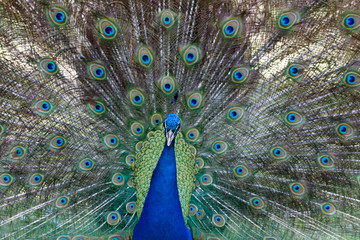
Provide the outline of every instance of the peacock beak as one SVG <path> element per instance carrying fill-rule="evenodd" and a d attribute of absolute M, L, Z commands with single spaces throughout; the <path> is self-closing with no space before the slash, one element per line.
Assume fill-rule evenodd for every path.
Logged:
<path fill-rule="evenodd" d="M 171 142 L 174 140 L 175 136 L 174 132 L 170 129 L 170 131 L 169 129 L 166 133 L 167 146 L 170 146 Z"/>

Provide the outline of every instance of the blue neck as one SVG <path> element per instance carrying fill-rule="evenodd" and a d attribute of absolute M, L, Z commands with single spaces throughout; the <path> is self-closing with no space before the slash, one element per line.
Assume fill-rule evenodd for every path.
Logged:
<path fill-rule="evenodd" d="M 168 147 L 166 142 L 163 151 L 152 176 L 150 188 L 146 198 L 142 213 L 138 223 L 134 231 L 133 240 L 159 239 L 168 240 L 190 240 L 192 239 L 190 231 L 186 226 L 184 222 L 177 186 L 176 162 L 174 148 L 175 139 Z"/>

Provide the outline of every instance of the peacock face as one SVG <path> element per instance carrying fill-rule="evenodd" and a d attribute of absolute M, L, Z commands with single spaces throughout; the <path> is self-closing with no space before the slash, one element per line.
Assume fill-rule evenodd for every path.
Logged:
<path fill-rule="evenodd" d="M 180 129 L 181 125 L 181 122 L 179 117 L 176 113 L 172 113 L 168 115 L 164 121 L 164 130 L 167 142 L 167 145 L 170 146 L 170 145 L 175 138 Z"/>

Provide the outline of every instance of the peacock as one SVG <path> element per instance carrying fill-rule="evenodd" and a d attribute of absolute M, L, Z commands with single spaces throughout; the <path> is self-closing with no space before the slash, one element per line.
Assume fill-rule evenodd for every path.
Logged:
<path fill-rule="evenodd" d="M 0 239 L 63 240 L 224 240 L 360 239 L 360 2 L 355 0 L 130 0 L 1 0 L 0 8 Z"/>

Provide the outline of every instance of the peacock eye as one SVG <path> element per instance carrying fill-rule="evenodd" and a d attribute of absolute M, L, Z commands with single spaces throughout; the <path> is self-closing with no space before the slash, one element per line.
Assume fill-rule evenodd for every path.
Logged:
<path fill-rule="evenodd" d="M 144 96 L 141 92 L 141 91 L 137 89 L 134 89 L 130 91 L 129 95 L 130 101 L 134 106 L 139 107 L 143 105 L 144 101 Z"/>
<path fill-rule="evenodd" d="M 286 74 L 292 79 L 296 81 L 300 81 L 302 79 L 305 68 L 306 67 L 300 64 L 294 63 L 288 66 L 286 70 Z"/>
<path fill-rule="evenodd" d="M 55 206 L 58 208 L 64 208 L 68 206 L 69 202 L 69 198 L 66 196 L 60 196 L 56 201 Z"/>
<path fill-rule="evenodd" d="M 343 83 L 348 87 L 354 88 L 359 86 L 360 84 L 360 74 L 358 72 L 352 71 L 350 71 L 344 75 L 343 79 Z"/>
<path fill-rule="evenodd" d="M 114 225 L 118 224 L 120 220 L 120 216 L 119 213 L 115 212 L 110 212 L 107 217 L 107 221 L 109 225 Z"/>
<path fill-rule="evenodd" d="M 92 100 L 92 101 L 88 103 L 88 107 L 92 114 L 93 113 L 95 115 L 101 115 L 105 113 L 106 111 L 105 105 L 101 102 L 97 100 Z"/>
<path fill-rule="evenodd" d="M 107 74 L 105 67 L 100 63 L 96 62 L 90 62 L 92 63 L 88 63 L 87 68 L 88 73 L 91 79 L 96 80 L 100 80 L 98 81 L 105 80 L 107 76 Z"/>
<path fill-rule="evenodd" d="M 299 17 L 298 13 L 297 13 L 293 11 L 288 11 L 283 13 L 282 13 L 279 18 L 278 23 L 279 27 L 286 30 L 291 28 L 292 27 L 299 21 Z"/>
<path fill-rule="evenodd" d="M 286 150 L 283 148 L 279 146 L 275 147 L 273 147 L 270 151 L 270 153 L 272 157 L 273 158 L 277 160 L 284 160 L 288 158 L 288 154 Z"/>
<path fill-rule="evenodd" d="M 0 175 L 0 186 L 5 187 L 10 186 L 12 184 L 13 180 L 13 179 L 12 175 L 11 175 L 7 173 L 3 173 L 1 174 Z"/>
<path fill-rule="evenodd" d="M 128 213 L 134 213 L 136 210 L 136 203 L 134 202 L 129 202 L 128 204 L 127 202 L 126 209 Z"/>
<path fill-rule="evenodd" d="M 193 129 L 188 130 L 186 134 L 186 139 L 191 142 L 194 142 L 198 140 L 199 136 L 199 131 L 195 128 L 191 128 Z"/>
<path fill-rule="evenodd" d="M 57 26 L 62 26 L 67 24 L 69 19 L 68 13 L 61 7 L 57 6 L 50 6 L 47 10 L 47 16 L 49 20 L 54 26 L 59 27 Z"/>
<path fill-rule="evenodd" d="M 45 116 L 51 113 L 54 109 L 54 108 L 51 102 L 47 100 L 39 100 L 35 102 L 32 107 L 37 115 Z"/>
<path fill-rule="evenodd" d="M 334 166 L 334 161 L 332 157 L 328 155 L 323 155 L 319 157 L 318 160 L 319 165 L 324 168 L 330 168 Z"/>
<path fill-rule="evenodd" d="M 80 170 L 84 171 L 88 171 L 92 169 L 94 166 L 94 162 L 93 160 L 89 158 L 85 158 L 85 159 L 80 160 L 78 164 L 78 166 L 80 169 Z"/>
<path fill-rule="evenodd" d="M 103 139 L 103 141 L 106 147 L 111 148 L 111 149 L 115 148 L 119 146 L 119 142 L 117 136 L 116 136 L 113 134 L 107 134 Z"/>
<path fill-rule="evenodd" d="M 232 82 L 236 83 L 241 84 L 245 83 L 249 78 L 250 70 L 250 68 L 245 66 L 239 66 L 237 67 L 233 67 L 230 74 Z"/>
<path fill-rule="evenodd" d="M 249 174 L 249 170 L 246 166 L 242 165 L 239 165 L 235 166 L 233 170 L 235 175 L 236 176 L 240 178 L 244 178 L 248 176 Z"/>
<path fill-rule="evenodd" d="M 132 124 L 131 127 L 131 131 L 133 135 L 138 136 L 142 136 L 144 133 L 144 126 L 141 124 L 137 122 L 136 122 Z"/>
<path fill-rule="evenodd" d="M 212 216 L 212 223 L 216 224 L 214 225 L 218 227 L 222 227 L 224 226 L 226 222 L 224 217 L 223 216 L 219 214 L 216 214 Z"/>
<path fill-rule="evenodd" d="M 350 13 L 346 15 L 345 15 L 342 22 L 342 26 L 347 30 L 352 31 L 358 29 L 360 26 L 360 15 L 355 13 Z"/>
<path fill-rule="evenodd" d="M 122 174 L 120 173 L 115 173 L 112 177 L 112 183 L 117 186 L 120 186 L 124 184 L 124 178 Z"/>
<path fill-rule="evenodd" d="M 350 138 L 354 136 L 354 129 L 350 124 L 344 123 L 342 123 L 336 126 L 336 131 L 338 135 L 342 138 L 346 139 Z"/>
<path fill-rule="evenodd" d="M 302 183 L 298 182 L 290 184 L 290 188 L 291 192 L 295 195 L 300 196 L 304 195 L 306 193 L 306 189 L 304 185 Z"/>
<path fill-rule="evenodd" d="M 150 49 L 149 47 L 145 46 L 140 46 L 137 51 L 137 60 L 141 66 L 145 68 L 149 68 L 152 66 L 154 59 L 154 55 Z"/>
<path fill-rule="evenodd" d="M 165 94 L 168 95 L 169 95 L 173 94 L 176 89 L 176 82 L 174 78 L 170 76 L 165 76 L 161 78 L 159 82 L 161 91 Z"/>
<path fill-rule="evenodd" d="M 31 175 L 28 181 L 28 183 L 32 186 L 38 186 L 42 184 L 44 179 L 44 176 L 42 174 L 38 173 L 35 173 Z"/>
<path fill-rule="evenodd" d="M 264 208 L 265 204 L 263 200 L 261 198 L 257 197 L 254 197 L 250 199 L 250 204 L 253 208 L 257 209 L 261 209 Z"/>
<path fill-rule="evenodd" d="M 196 64 L 200 59 L 200 50 L 197 46 L 193 45 L 188 45 L 188 46 L 184 48 L 185 49 L 181 51 L 182 53 L 182 57 L 186 65 L 189 66 Z"/>
<path fill-rule="evenodd" d="M 48 58 L 44 58 L 40 60 L 38 64 L 38 68 L 43 72 L 48 75 L 53 75 L 57 74 L 59 70 L 58 69 L 57 65 L 52 59 Z"/>
<path fill-rule="evenodd" d="M 212 148 L 213 152 L 218 153 L 216 154 L 221 154 L 225 152 L 228 148 L 228 144 L 226 142 L 222 141 L 216 141 L 212 144 Z"/>
<path fill-rule="evenodd" d="M 63 148 L 64 148 L 67 143 L 64 137 L 60 136 L 56 136 L 54 137 L 50 140 L 50 144 L 49 142 L 51 148 L 55 150 L 59 150 Z"/>
<path fill-rule="evenodd" d="M 18 145 L 18 146 L 13 147 L 10 151 L 9 154 L 9 158 L 12 160 L 19 160 L 25 157 L 25 156 L 27 152 L 26 148 L 23 147 Z"/>
<path fill-rule="evenodd" d="M 240 19 L 236 18 L 231 18 L 227 20 L 222 24 L 222 32 L 224 37 L 230 39 L 230 38 L 234 38 L 238 36 L 241 30 L 241 23 Z"/>
<path fill-rule="evenodd" d="M 160 18 L 160 19 L 162 26 L 166 28 L 166 29 L 170 29 L 175 24 L 176 20 L 176 14 L 169 10 L 165 10 L 161 13 Z"/>
<path fill-rule="evenodd" d="M 227 113 L 227 119 L 231 121 L 231 122 L 235 122 L 240 120 L 244 117 L 245 113 L 245 108 L 243 107 L 233 107 L 229 109 Z"/>
<path fill-rule="evenodd" d="M 291 126 L 297 126 L 305 122 L 303 121 L 305 120 L 302 114 L 298 112 L 294 111 L 290 111 L 285 115 L 284 119 L 287 124 Z"/>
<path fill-rule="evenodd" d="M 334 205 L 332 203 L 326 202 L 327 203 L 323 203 L 321 206 L 321 209 L 324 214 L 328 215 L 332 215 L 336 213 L 336 209 Z"/>
<path fill-rule="evenodd" d="M 112 20 L 108 19 L 102 19 L 98 21 L 97 26 L 100 36 L 101 37 L 104 39 L 110 40 L 115 38 L 117 35 L 117 28 Z"/>
<path fill-rule="evenodd" d="M 203 99 L 203 97 L 201 93 L 197 92 L 196 92 L 192 94 L 188 97 L 187 104 L 190 109 L 196 109 L 200 107 L 202 103 Z"/>

